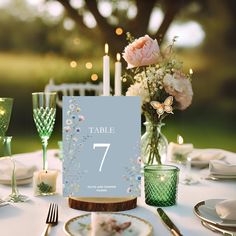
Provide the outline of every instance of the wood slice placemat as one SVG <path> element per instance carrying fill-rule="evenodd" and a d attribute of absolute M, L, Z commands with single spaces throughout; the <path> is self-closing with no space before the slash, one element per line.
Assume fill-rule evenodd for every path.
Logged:
<path fill-rule="evenodd" d="M 120 198 L 83 198 L 69 197 L 68 202 L 70 207 L 74 209 L 93 212 L 99 211 L 102 212 L 112 212 L 123 211 L 133 209 L 137 207 L 137 198 L 132 197 Z"/>

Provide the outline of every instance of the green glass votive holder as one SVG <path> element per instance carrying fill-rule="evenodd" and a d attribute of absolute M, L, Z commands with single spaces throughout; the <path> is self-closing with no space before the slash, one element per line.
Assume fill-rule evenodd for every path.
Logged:
<path fill-rule="evenodd" d="M 146 204 L 154 206 L 162 206 L 160 207 L 175 205 L 176 203 L 179 174 L 179 168 L 171 165 L 150 165 L 144 167 L 144 176 L 145 196 L 145 200 Z"/>

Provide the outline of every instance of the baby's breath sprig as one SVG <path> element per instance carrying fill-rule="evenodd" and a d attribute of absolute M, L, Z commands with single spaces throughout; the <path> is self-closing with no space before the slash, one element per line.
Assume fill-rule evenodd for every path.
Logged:
<path fill-rule="evenodd" d="M 131 43 L 136 39 L 130 34 L 132 33 L 128 32 L 126 34 L 126 40 L 130 43 Z"/>
<path fill-rule="evenodd" d="M 123 76 L 122 77 L 122 82 L 127 82 L 127 80 L 130 80 L 133 84 L 134 82 L 133 75 L 132 77 L 129 73 L 125 72 Z"/>

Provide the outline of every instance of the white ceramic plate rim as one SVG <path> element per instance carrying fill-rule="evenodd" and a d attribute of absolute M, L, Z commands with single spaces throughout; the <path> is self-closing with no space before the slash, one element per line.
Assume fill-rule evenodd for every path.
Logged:
<path fill-rule="evenodd" d="M 208 199 L 210 200 L 202 201 L 198 203 L 194 206 L 194 212 L 198 218 L 199 218 L 204 221 L 205 221 L 214 225 L 227 226 L 229 226 L 236 227 L 236 219 L 235 221 L 229 220 L 224 220 L 220 218 L 217 214 L 215 210 L 212 209 L 213 207 L 215 209 L 215 205 L 221 201 L 226 200 L 224 199 Z M 210 218 L 211 216 L 203 216 L 201 213 L 200 208 L 205 206 L 211 208 L 212 210 L 211 214 L 212 212 L 212 218 L 211 218 Z M 217 219 L 214 222 L 213 218 Z M 209 211 L 208 210 L 209 215 L 210 215 Z"/>
<path fill-rule="evenodd" d="M 236 175 L 227 175 L 213 174 L 213 173 L 208 176 L 219 179 L 236 179 Z"/>
<path fill-rule="evenodd" d="M 31 176 L 30 178 L 20 179 L 16 179 L 17 186 L 18 185 L 26 185 L 32 183 L 33 179 Z M 5 185 L 11 185 L 11 180 L 6 180 L 0 179 L 0 184 Z"/>
<path fill-rule="evenodd" d="M 141 235 L 144 236 L 152 236 L 153 234 L 153 228 L 151 224 L 147 221 L 143 219 L 136 216 L 122 213 L 113 213 L 101 212 L 105 214 L 115 215 L 119 215 L 134 218 L 137 220 L 142 222 L 148 226 L 149 230 L 149 232 L 147 232 L 147 235 Z M 74 217 L 65 222 L 63 229 L 66 234 L 66 235 L 71 236 L 78 236 L 76 235 L 71 235 L 70 232 L 68 232 L 67 228 L 70 222 L 72 222 L 76 220 L 77 219 L 90 216 L 91 214 L 92 213 L 87 213 L 89 214 L 86 214 Z"/>

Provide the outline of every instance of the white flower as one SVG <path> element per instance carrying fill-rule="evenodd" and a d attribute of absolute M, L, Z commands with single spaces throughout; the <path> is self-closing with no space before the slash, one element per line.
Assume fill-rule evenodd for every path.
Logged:
<path fill-rule="evenodd" d="M 163 81 L 164 85 L 165 86 L 166 86 L 178 92 L 183 92 L 183 89 L 181 80 L 179 80 L 175 79 L 174 75 L 168 74 L 167 73 L 164 77 Z"/>
<path fill-rule="evenodd" d="M 141 98 L 141 103 L 143 104 L 149 102 L 150 102 L 149 92 L 148 89 L 146 80 L 142 80 L 141 82 L 136 82 L 128 88 L 127 93 L 126 91 L 126 96 L 140 96 Z"/>
<path fill-rule="evenodd" d="M 158 68 L 160 69 L 156 70 L 156 75 L 158 78 L 162 78 L 164 75 L 164 69 L 162 68 Z"/>
<path fill-rule="evenodd" d="M 163 80 L 164 87 L 166 92 L 171 95 L 174 96 L 175 100 L 179 103 L 179 109 L 182 110 L 186 109 L 191 103 L 192 102 L 193 92 L 191 83 L 189 79 L 185 77 L 184 73 L 176 72 L 172 75 L 170 74 L 166 74 Z"/>

